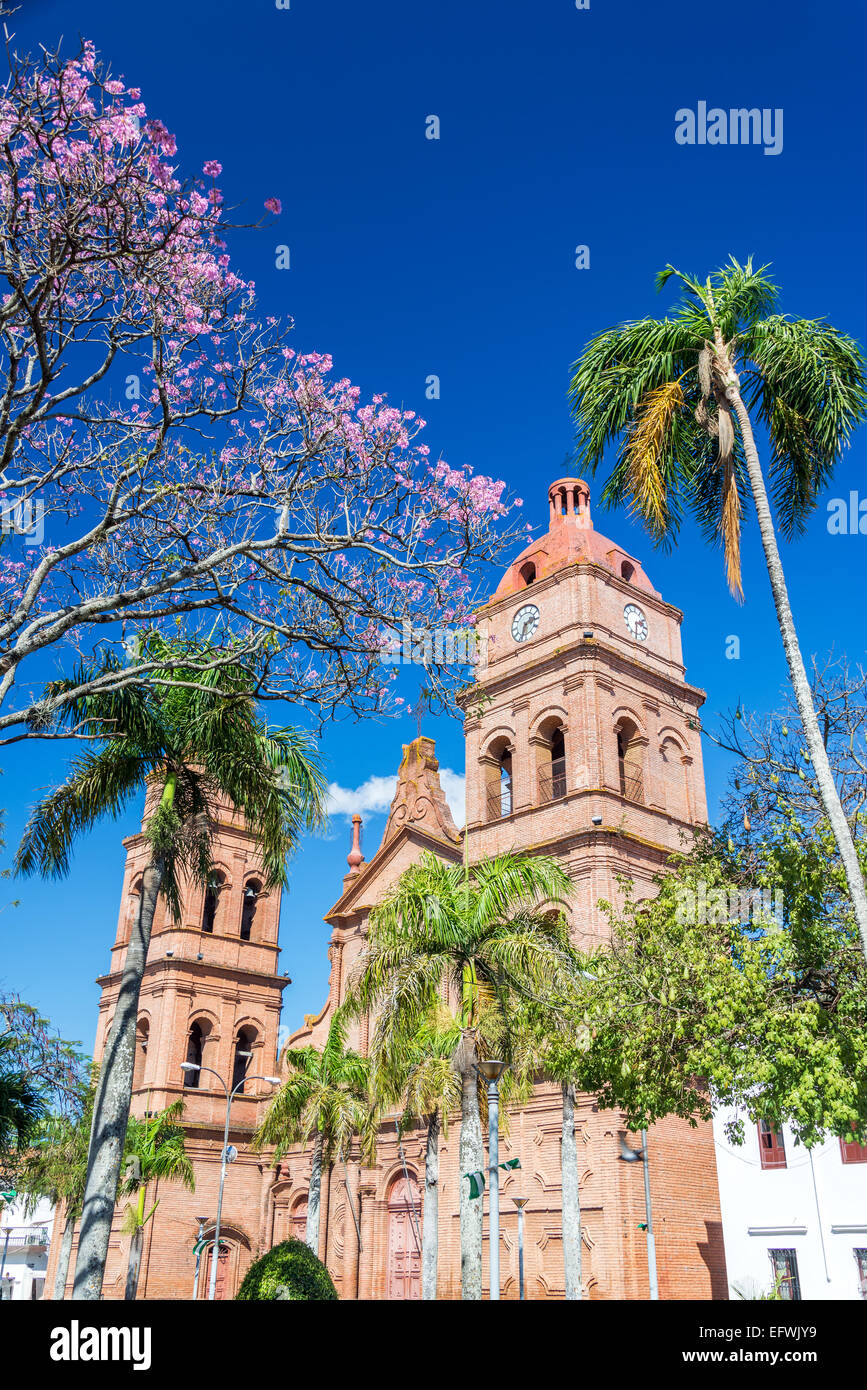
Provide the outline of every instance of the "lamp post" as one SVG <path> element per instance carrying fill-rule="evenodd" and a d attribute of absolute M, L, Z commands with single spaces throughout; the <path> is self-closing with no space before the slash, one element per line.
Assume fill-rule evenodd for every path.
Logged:
<path fill-rule="evenodd" d="M 518 1253 L 519 1275 L 519 1297 L 520 1301 L 525 1301 L 524 1270 L 524 1210 L 529 1199 L 525 1197 L 513 1196 L 512 1200 L 517 1209 L 518 1215 Z"/>
<path fill-rule="evenodd" d="M 498 1133 L 499 1080 L 506 1067 L 506 1062 L 488 1059 L 479 1062 L 478 1068 L 487 1083 L 489 1131 L 489 1293 L 490 1300 L 499 1300 L 500 1294 L 499 1259 L 499 1198 Z"/>
<path fill-rule="evenodd" d="M 646 1233 L 648 1258 L 649 1292 L 650 1300 L 658 1300 L 659 1296 L 654 1231 L 653 1233 L 648 1154 L 648 1138 L 646 1129 L 641 1131 L 646 1214 Z"/>
<path fill-rule="evenodd" d="M 281 1084 L 279 1077 L 259 1075 L 250 1077 L 245 1074 L 231 1091 L 221 1075 L 213 1069 L 189 1062 L 183 1062 L 180 1068 L 186 1073 L 199 1073 L 208 1072 L 216 1077 L 226 1093 L 226 1110 L 214 1240 L 212 1251 L 208 1296 L 209 1302 L 215 1299 L 216 1280 L 220 1238 L 222 1206 L 227 1163 L 228 1136 L 230 1121 L 231 1102 L 247 1081 L 262 1080 L 271 1085 L 277 1086 Z M 251 1052 L 240 1051 L 235 1055 L 248 1058 L 252 1056 Z"/>

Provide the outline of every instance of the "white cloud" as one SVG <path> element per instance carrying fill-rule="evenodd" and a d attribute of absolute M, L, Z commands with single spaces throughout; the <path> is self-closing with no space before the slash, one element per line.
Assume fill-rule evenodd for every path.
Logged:
<path fill-rule="evenodd" d="M 355 813 L 370 816 L 387 812 L 393 799 L 397 783 L 396 776 L 378 776 L 374 775 L 355 789 L 342 787 L 336 782 L 330 783 L 328 789 L 328 813 L 333 816 L 341 815 L 349 819 Z M 456 824 L 459 828 L 465 824 L 465 777 L 444 767 L 439 774 L 442 787 Z"/>

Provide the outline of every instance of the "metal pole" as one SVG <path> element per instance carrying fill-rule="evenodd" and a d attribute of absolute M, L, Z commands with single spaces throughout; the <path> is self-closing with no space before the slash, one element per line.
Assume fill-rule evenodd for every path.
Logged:
<path fill-rule="evenodd" d="M 226 1096 L 226 1111 L 223 1146 L 221 1160 L 221 1168 L 215 1228 L 215 1236 L 212 1251 L 208 1298 L 212 1302 L 215 1298 L 217 1267 L 219 1255 L 219 1249 L 223 1195 L 227 1164 L 227 1152 L 231 1101 L 235 1091 L 229 1092 L 227 1087 Z"/>
<path fill-rule="evenodd" d="M 5 1269 L 5 1265 L 7 1254 L 9 1239 L 12 1227 L 7 1227 L 6 1229 L 2 1259 L 0 1262 L 0 1281 L 2 1281 Z"/>
<path fill-rule="evenodd" d="M 197 1301 L 202 1249 L 201 1243 L 204 1235 L 205 1226 L 205 1222 L 204 1218 L 200 1218 L 199 1227 L 197 1238 L 197 1244 L 195 1268 L 193 1296 L 193 1301 Z"/>
<path fill-rule="evenodd" d="M 518 1251 L 519 1273 L 519 1297 L 522 1302 L 525 1298 L 524 1275 L 524 1215 L 523 1206 L 518 1207 Z"/>
<path fill-rule="evenodd" d="M 498 1079 L 491 1079 L 487 1086 L 489 1121 L 489 1267 L 490 1300 L 500 1300 L 499 1250 L 499 1196 L 498 1141 Z"/>
<path fill-rule="evenodd" d="M 645 1195 L 647 1251 L 648 1257 L 649 1291 L 650 1300 L 659 1300 L 655 1243 L 655 1239 L 652 1226 L 652 1214 L 650 1188 L 648 1145 L 647 1130 L 641 1130 Z"/>

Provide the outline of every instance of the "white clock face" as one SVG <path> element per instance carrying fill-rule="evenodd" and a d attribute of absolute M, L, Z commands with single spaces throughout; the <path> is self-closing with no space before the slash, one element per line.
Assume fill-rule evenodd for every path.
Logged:
<path fill-rule="evenodd" d="M 540 615 L 539 610 L 535 605 L 527 604 L 517 611 L 513 619 L 511 627 L 512 638 L 517 642 L 527 641 L 536 631 L 539 623 Z"/>
<path fill-rule="evenodd" d="M 635 640 L 641 642 L 646 641 L 648 634 L 648 626 L 646 618 L 641 609 L 636 604 L 628 604 L 624 610 L 624 617 L 628 631 Z"/>

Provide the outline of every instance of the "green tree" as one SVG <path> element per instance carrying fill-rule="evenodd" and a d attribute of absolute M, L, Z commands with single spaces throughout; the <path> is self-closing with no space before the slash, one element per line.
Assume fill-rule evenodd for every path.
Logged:
<path fill-rule="evenodd" d="M 622 907 L 605 906 L 611 923 L 611 939 L 585 958 L 585 972 L 563 1029 L 549 1043 L 556 1064 L 571 1069 L 584 1089 L 595 1093 L 604 1107 L 625 1109 L 629 1129 L 638 1130 L 666 1115 L 710 1119 L 712 1103 L 736 1107 L 751 1119 L 789 1125 L 808 1148 L 826 1133 L 867 1136 L 867 974 L 843 874 L 829 829 L 806 839 L 797 825 L 779 826 L 775 841 L 746 866 L 720 836 L 710 836 L 688 857 L 676 858 L 656 880 L 657 896 L 638 901 L 626 882 Z M 741 1122 L 734 1123 L 732 1138 L 742 1136 Z"/>
<path fill-rule="evenodd" d="M 438 1260 L 438 1210 L 440 1137 L 447 1139 L 449 1112 L 458 1108 L 461 1100 L 461 1082 L 454 1065 L 454 1056 L 461 1035 L 457 1020 L 443 1008 L 437 1008 L 414 1036 L 400 1036 L 399 1048 L 381 1055 L 379 1050 L 372 1052 L 372 1083 L 379 1107 L 384 1110 L 402 1106 L 399 1134 L 418 1120 L 425 1122 L 426 1134 L 421 1261 L 422 1300 L 436 1300 L 437 1294 Z"/>
<path fill-rule="evenodd" d="M 340 1010 L 332 1018 L 325 1044 L 321 1051 L 312 1046 L 284 1049 L 281 1062 L 291 1073 L 271 1101 L 253 1140 L 255 1146 L 274 1145 L 277 1159 L 293 1144 L 308 1144 L 312 1139 L 312 1158 L 305 1234 L 306 1244 L 318 1256 L 322 1169 L 345 1159 L 355 1136 L 359 1137 L 363 1158 L 372 1163 L 375 1150 L 377 1117 L 370 1095 L 370 1061 L 347 1046 L 347 1020 Z"/>
<path fill-rule="evenodd" d="M 460 1036 L 452 1059 L 461 1079 L 461 1129 L 459 1146 L 462 1298 L 482 1298 L 482 1202 L 471 1201 L 464 1175 L 484 1168 L 477 1065 L 480 1056 L 500 1055 L 508 1062 L 514 1048 L 516 1011 L 521 1000 L 556 992 L 572 965 L 562 908 L 572 889 L 569 878 L 554 858 L 509 852 L 471 867 L 450 865 L 428 853 L 408 869 L 370 915 L 368 942 L 351 977 L 347 1007 L 372 1010 L 376 1018 L 371 1048 L 372 1055 L 400 1054 L 430 1018 L 445 986 L 456 1005 L 454 1016 Z"/>
<path fill-rule="evenodd" d="M 274 1301 L 278 1300 L 305 1301 L 337 1301 L 338 1295 L 327 1269 L 305 1242 L 291 1238 L 273 1248 L 252 1264 L 240 1286 L 236 1299 L 244 1301 Z"/>
<path fill-rule="evenodd" d="M 11 1162 L 16 1161 L 29 1142 L 35 1137 L 46 1113 L 46 1101 L 39 1083 L 17 1065 L 15 1040 L 9 1034 L 0 1036 L 0 1163 L 5 1169 Z"/>
<path fill-rule="evenodd" d="M 784 536 L 801 532 L 855 427 L 864 419 L 867 395 L 864 358 L 857 343 L 824 321 L 793 319 L 777 311 L 778 292 L 765 271 L 732 261 L 702 282 L 669 267 L 656 278 L 659 289 L 674 275 L 686 291 L 672 318 L 643 318 L 606 331 L 591 340 L 575 365 L 571 388 L 578 448 L 594 473 L 612 441 L 620 441 L 617 459 L 602 496 L 610 504 L 628 503 L 658 543 L 673 543 L 685 508 L 693 512 L 708 540 L 722 540 L 729 585 L 736 597 L 742 597 L 740 554 L 741 518 L 750 495 L 756 514 L 789 673 L 821 799 L 843 863 L 863 949 L 867 958 L 867 888 L 819 729 L 790 604 L 771 509 L 754 434 L 753 418 L 764 426 L 768 435 L 770 492 Z"/>
<path fill-rule="evenodd" d="M 324 785 L 313 743 L 303 732 L 268 728 L 256 712 L 256 673 L 233 659 L 231 650 L 205 670 L 184 668 L 186 657 L 201 662 L 202 645 L 164 639 L 153 634 L 141 657 L 152 664 L 164 661 L 156 682 L 93 693 L 93 668 L 82 669 L 47 688 L 50 699 L 64 694 L 63 714 L 68 725 L 94 742 L 73 763 L 69 778 L 35 807 L 26 827 L 16 860 L 18 873 L 65 876 L 74 839 L 104 816 L 119 817 L 134 795 L 147 791 L 145 832 L 152 854 L 143 874 L 140 914 L 132 929 L 115 1013 L 98 1081 L 75 1281 L 75 1298 L 96 1300 L 100 1295 L 127 1125 L 133 1078 L 138 1001 L 157 900 L 161 893 L 175 919 L 179 919 L 183 882 L 206 883 L 212 868 L 212 844 L 218 808 L 227 801 L 243 812 L 258 841 L 265 879 L 272 885 L 285 883 L 287 855 L 295 848 L 303 828 L 318 824 L 323 817 Z M 101 660 L 108 683 L 116 668 L 113 655 Z M 92 692 L 77 697 L 80 685 Z"/>
<path fill-rule="evenodd" d="M 85 1190 L 94 1090 L 91 1086 L 84 1097 L 80 1113 L 74 1116 L 57 1112 L 49 1116 L 22 1163 L 22 1186 L 27 1195 L 28 1209 L 32 1210 L 40 1198 L 47 1198 L 63 1214 L 63 1230 L 54 1283 L 53 1301 L 64 1301 L 69 1271 L 76 1223 L 80 1216 Z"/>
<path fill-rule="evenodd" d="M 125 1173 L 120 1185 L 121 1195 L 134 1196 L 135 1200 L 126 1207 L 123 1229 L 131 1238 L 125 1296 L 127 1301 L 136 1299 L 139 1277 L 144 1228 L 157 1209 L 159 1198 L 146 1213 L 146 1197 L 148 1185 L 154 1181 L 179 1182 L 190 1191 L 196 1190 L 193 1166 L 185 1147 L 186 1135 L 180 1121 L 184 1108 L 183 1100 L 177 1100 L 164 1110 L 143 1118 L 131 1117 L 128 1124 L 125 1148 Z"/>

